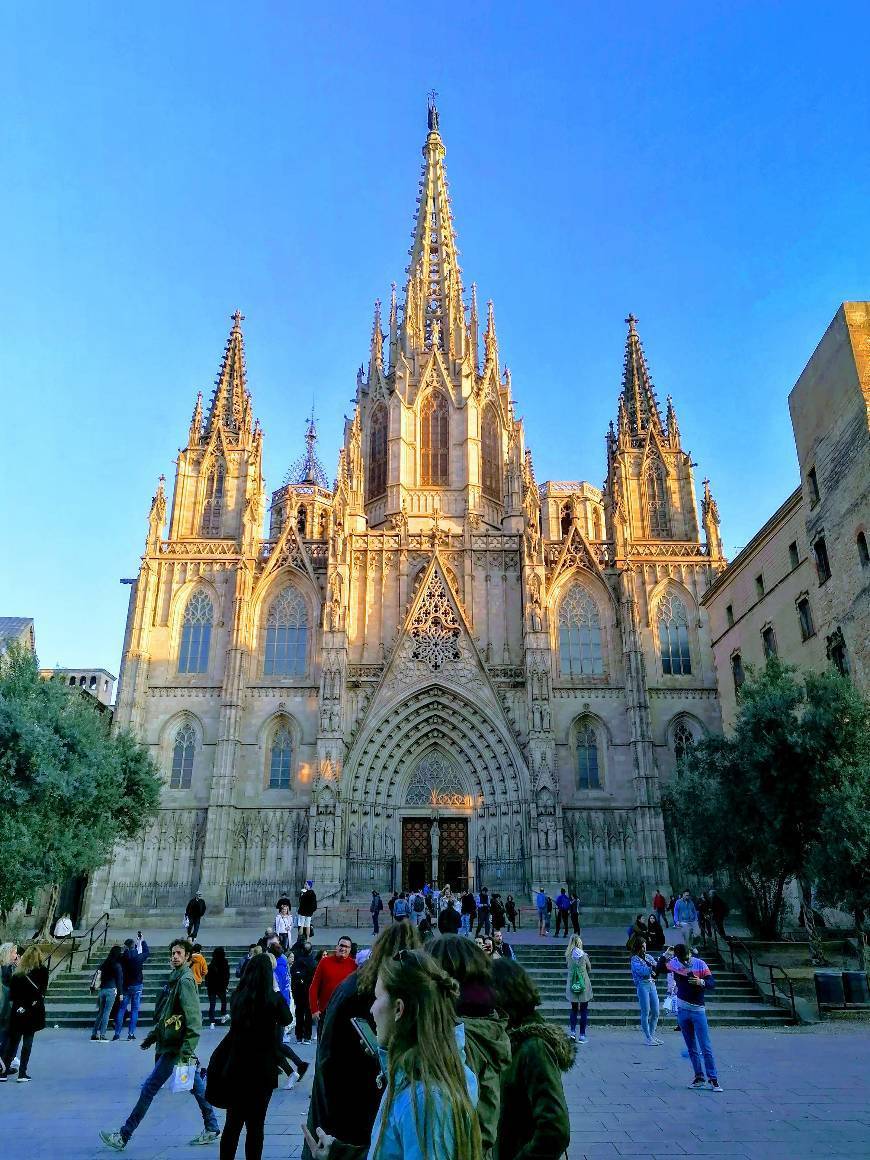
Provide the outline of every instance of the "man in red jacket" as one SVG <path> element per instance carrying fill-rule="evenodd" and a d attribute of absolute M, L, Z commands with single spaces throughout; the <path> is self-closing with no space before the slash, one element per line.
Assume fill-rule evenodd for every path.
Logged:
<path fill-rule="evenodd" d="M 334 952 L 323 956 L 318 964 L 309 988 L 309 1001 L 312 1017 L 316 1019 L 320 1013 L 325 1011 L 331 997 L 338 985 L 358 968 L 351 955 L 352 941 L 348 936 L 342 936 L 338 941 Z"/>

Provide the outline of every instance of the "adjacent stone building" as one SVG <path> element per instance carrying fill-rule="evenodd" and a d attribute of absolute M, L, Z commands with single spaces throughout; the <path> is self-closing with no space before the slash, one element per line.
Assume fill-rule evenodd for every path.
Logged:
<path fill-rule="evenodd" d="M 431 106 L 406 285 L 383 312 L 376 303 L 369 356 L 359 375 L 333 487 L 318 462 L 314 421 L 308 425 L 306 453 L 269 497 L 261 471 L 262 438 L 246 380 L 241 315 L 236 313 L 211 402 L 197 401 L 185 445 L 178 456 L 169 520 L 162 479 L 152 503 L 142 567 L 131 593 L 116 716 L 149 744 L 167 779 L 159 819 L 136 846 L 121 848 L 90 886 L 89 909 L 176 906 L 198 885 L 212 907 L 265 903 L 311 876 L 322 899 L 364 897 L 371 888 L 410 887 L 431 879 L 525 893 L 569 880 L 591 901 L 633 905 L 672 880 L 659 793 L 682 748 L 721 725 L 708 620 L 700 599 L 724 565 L 716 507 L 705 481 L 700 523 L 693 474 L 670 399 L 661 414 L 634 319 L 628 321 L 621 391 L 615 383 L 603 489 L 581 480 L 537 482 L 523 424 L 515 415 L 510 374 L 500 358 L 492 303 L 480 314 L 475 286 L 466 297 L 459 265 L 436 108 Z"/>
<path fill-rule="evenodd" d="M 843 303 L 788 398 L 798 456 L 801 484 L 715 581 L 701 602 L 709 612 L 725 727 L 733 723 L 736 713 L 736 693 L 749 665 L 762 666 L 768 654 L 775 653 L 788 663 L 817 670 L 833 664 L 863 688 L 870 688 L 870 556 L 867 542 L 870 505 L 870 302 Z"/>

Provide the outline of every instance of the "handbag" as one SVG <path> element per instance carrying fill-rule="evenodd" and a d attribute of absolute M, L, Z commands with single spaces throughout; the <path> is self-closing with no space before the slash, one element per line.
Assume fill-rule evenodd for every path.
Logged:
<path fill-rule="evenodd" d="M 228 1107 L 231 1092 L 227 1074 L 231 1051 L 231 1031 L 216 1046 L 209 1060 L 206 1075 L 206 1082 L 205 1095 L 207 1101 L 214 1107 L 225 1109 Z"/>
<path fill-rule="evenodd" d="M 183 1063 L 180 1062 L 175 1065 L 170 1081 L 170 1092 L 183 1092 L 192 1090 L 194 1083 L 194 1077 L 196 1069 L 196 1060 L 190 1060 Z"/>
<path fill-rule="evenodd" d="M 183 928 L 188 931 L 190 924 L 190 920 L 187 914 L 185 914 L 182 921 Z"/>

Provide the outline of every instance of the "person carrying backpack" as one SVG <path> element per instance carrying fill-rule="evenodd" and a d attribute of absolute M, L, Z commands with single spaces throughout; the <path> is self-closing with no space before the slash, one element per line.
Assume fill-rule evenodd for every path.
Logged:
<path fill-rule="evenodd" d="M 419 892 L 415 892 L 411 897 L 411 912 L 412 920 L 418 927 L 426 910 L 426 903 L 423 895 Z"/>
<path fill-rule="evenodd" d="M 393 917 L 395 921 L 403 921 L 408 919 L 411 912 L 404 892 L 401 892 L 395 902 L 393 909 Z"/>

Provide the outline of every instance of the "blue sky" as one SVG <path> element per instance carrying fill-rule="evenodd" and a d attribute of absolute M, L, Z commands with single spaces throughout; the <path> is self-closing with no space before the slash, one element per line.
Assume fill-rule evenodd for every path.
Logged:
<path fill-rule="evenodd" d="M 299 5 L 197 4 L 5 6 L 0 61 L 2 180 L 0 195 L 0 376 L 6 430 L 2 457 L 0 614 L 34 616 L 42 663 L 118 668 L 128 592 L 117 580 L 135 575 L 157 475 L 171 475 L 197 390 L 210 391 L 236 305 L 244 311 L 249 385 L 265 434 L 267 485 L 274 488 L 301 449 L 305 415 L 316 396 L 323 462 L 332 476 L 357 366 L 367 358 L 373 300 L 403 281 L 425 130 L 425 93 L 437 88 L 464 279 L 494 301 L 501 356 L 509 366 L 539 478 L 603 480 L 605 432 L 620 385 L 626 314 L 635 312 L 657 391 L 674 397 L 685 444 L 714 486 L 729 555 L 745 542 L 798 482 L 786 396 L 842 300 L 870 297 L 870 153 L 864 140 L 870 119 L 864 7 L 857 4 L 620 5 L 448 5 Z"/>

